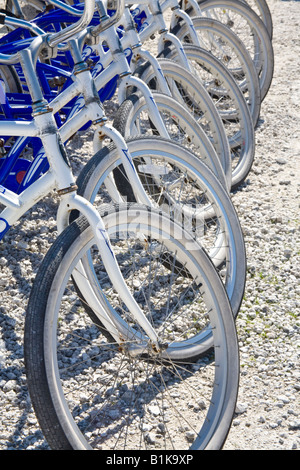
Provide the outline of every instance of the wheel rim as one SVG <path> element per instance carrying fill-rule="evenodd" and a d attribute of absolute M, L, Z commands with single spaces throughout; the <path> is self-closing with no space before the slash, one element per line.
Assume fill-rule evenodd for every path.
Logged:
<path fill-rule="evenodd" d="M 58 313 L 57 303 L 49 306 L 45 326 L 45 344 L 51 345 L 46 354 L 46 368 L 54 405 L 62 419 L 73 448 L 101 447 L 134 448 L 151 448 L 155 445 L 168 446 L 172 444 L 177 448 L 189 447 L 193 441 L 197 448 L 206 446 L 216 430 L 223 413 L 224 401 L 228 384 L 227 369 L 228 345 L 224 339 L 224 328 L 220 305 L 215 308 L 214 297 L 217 293 L 205 289 L 210 300 L 206 304 L 213 329 L 215 349 L 215 357 L 208 355 L 194 364 L 178 364 L 171 361 L 166 366 L 166 361 L 152 357 L 150 361 L 140 357 L 131 357 L 104 339 L 98 340 L 94 325 L 85 323 L 86 315 L 78 317 L 70 303 L 70 295 L 64 297 L 69 313 Z M 56 359 L 56 348 L 51 347 L 61 337 L 57 338 L 55 329 L 48 328 L 50 324 L 57 325 L 57 330 L 61 331 L 68 344 L 68 350 L 72 355 L 66 355 L 66 342 L 60 350 L 60 356 Z M 61 271 L 58 279 L 61 287 L 77 262 L 76 258 L 70 267 L 66 267 L 62 282 Z M 92 383 L 86 384 L 86 376 L 87 370 L 92 379 Z M 78 257 L 90 246 L 86 243 Z M 72 321 L 67 315 L 75 316 L 74 329 Z M 79 386 L 79 391 L 75 390 L 74 379 Z M 82 391 L 82 377 L 85 382 L 84 393 Z M 166 422 L 166 413 L 173 424 Z M 64 323 L 69 323 L 70 329 L 66 330 Z M 206 416 L 210 422 L 208 431 Z M 202 424 L 203 434 L 198 432 Z M 207 289 L 210 286 L 202 279 Z M 147 233 L 144 225 L 142 233 Z M 76 359 L 79 365 L 76 370 Z M 71 419 L 71 408 L 74 415 Z M 117 375 L 120 370 L 123 374 Z M 190 412 L 186 412 L 187 406 Z"/>

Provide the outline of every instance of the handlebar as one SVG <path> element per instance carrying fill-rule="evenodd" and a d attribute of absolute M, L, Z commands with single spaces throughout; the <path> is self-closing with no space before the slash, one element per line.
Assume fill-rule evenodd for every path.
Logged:
<path fill-rule="evenodd" d="M 0 13 L 0 24 L 4 24 L 8 26 L 25 28 L 29 30 L 38 35 L 46 34 L 45 33 L 45 32 L 35 24 L 25 20 L 18 18 L 8 16 L 4 14 Z"/>
<path fill-rule="evenodd" d="M 56 47 L 59 43 L 64 41 L 76 34 L 87 27 L 91 21 L 94 13 L 95 5 L 95 0 L 85 0 L 85 4 L 83 13 L 79 20 L 75 23 L 60 31 L 56 33 L 51 34 L 48 38 L 48 43 L 50 47 Z"/>
<path fill-rule="evenodd" d="M 121 18 L 124 12 L 125 4 L 125 0 L 95 0 L 96 6 L 100 14 L 100 24 L 94 27 L 91 32 L 95 36 L 103 32 L 118 22 Z M 77 16 L 81 15 L 81 11 L 65 3 L 60 0 L 46 0 L 48 4 L 58 7 L 63 10 L 73 15 Z M 115 9 L 115 13 L 111 16 L 107 16 L 107 8 Z"/>
<path fill-rule="evenodd" d="M 92 28 L 91 33 L 95 36 L 106 30 L 119 21 L 123 15 L 125 0 L 85 0 L 84 10 L 83 11 L 66 4 L 59 0 L 47 0 L 47 3 L 57 7 L 75 16 L 80 16 L 81 18 L 75 23 L 58 32 L 49 34 L 48 33 L 47 42 L 50 47 L 55 47 L 60 43 L 67 40 L 72 36 L 86 28 L 92 19 L 94 13 L 95 3 L 100 14 L 100 24 Z M 21 19 L 10 17 L 4 14 L 0 13 L 0 24 L 4 24 L 8 26 L 19 27 L 25 28 L 40 36 L 47 34 L 43 30 L 33 23 Z M 18 62 L 18 53 L 9 55 L 0 53 L 0 62 L 7 64 L 12 64 Z M 115 13 L 111 16 L 106 15 L 108 3 L 110 3 L 109 7 L 113 9 L 115 8 Z M 115 7 L 114 3 L 118 3 Z"/>
<path fill-rule="evenodd" d="M 92 19 L 94 13 L 95 5 L 95 0 L 85 0 L 84 9 L 79 20 L 75 23 L 67 27 L 60 31 L 55 33 L 49 34 L 47 39 L 49 47 L 55 47 L 61 42 L 65 41 L 78 32 L 82 30 L 88 26 Z M 7 64 L 13 64 L 19 62 L 19 53 L 13 54 L 0 54 L 0 62 Z M 29 27 L 25 25 L 29 24 L 28 23 L 24 20 L 13 19 L 11 18 L 7 19 L 6 15 L 2 14 L 0 18 L 0 24 L 12 24 L 17 25 L 18 23 L 22 26 Z M 45 34 L 40 28 L 38 33 L 39 34 Z M 30 26 L 29 29 L 32 29 L 33 25 L 29 23 Z M 38 31 L 36 28 L 35 32 Z"/>

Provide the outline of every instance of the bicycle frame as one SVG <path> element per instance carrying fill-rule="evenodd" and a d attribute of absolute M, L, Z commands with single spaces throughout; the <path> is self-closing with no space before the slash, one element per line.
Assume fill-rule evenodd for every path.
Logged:
<path fill-rule="evenodd" d="M 176 48 L 180 62 L 185 68 L 191 72 L 190 66 L 181 43 L 174 35 L 168 32 L 158 0 L 156 2 L 145 0 L 145 5 L 144 10 L 147 10 L 147 22 L 141 26 L 141 21 L 137 21 L 139 29 L 139 36 L 132 25 L 132 21 L 129 15 L 128 9 L 126 9 L 119 23 L 123 26 L 126 32 L 121 39 L 122 46 L 124 51 L 128 51 L 128 55 L 134 54 L 135 58 L 138 55 L 149 61 L 156 68 L 161 92 L 170 94 L 168 88 L 158 64 L 147 50 L 142 50 L 140 46 L 136 51 L 137 45 L 141 46 L 140 39 L 143 41 L 148 38 L 157 31 L 161 34 L 159 50 L 161 50 L 165 42 L 171 42 Z M 177 0 L 167 0 L 164 4 L 164 9 L 171 7 L 176 10 L 176 15 L 183 19 L 187 24 L 193 38 L 194 44 L 199 44 L 198 37 L 194 30 L 189 16 L 179 8 Z M 38 28 L 38 25 L 43 26 L 45 21 L 55 24 L 54 22 L 71 21 L 72 17 L 64 17 L 61 10 L 55 11 L 49 15 L 37 17 L 33 26 Z M 63 5 L 59 0 L 49 0 L 48 3 L 62 8 L 73 15 L 78 14 L 78 10 L 66 4 Z M 137 19 L 137 14 L 142 10 L 138 6 L 131 14 Z M 94 71 L 93 75 L 99 72 L 99 63 Z M 16 24 L 15 19 L 11 24 Z M 103 51 L 102 53 L 102 63 L 103 61 Z"/>
<path fill-rule="evenodd" d="M 123 17 L 120 21 L 126 32 L 121 39 L 122 46 L 126 54 L 130 56 L 133 55 L 134 59 L 138 56 L 143 58 L 151 63 L 154 68 L 156 69 L 159 82 L 160 90 L 164 93 L 171 95 L 168 87 L 158 63 L 154 57 L 147 51 L 141 48 L 141 44 L 139 40 L 139 36 L 135 30 L 128 9 L 125 9 Z M 102 48 L 100 52 L 101 56 L 101 60 L 96 64 L 93 70 L 93 77 L 111 62 L 110 50 L 105 54 Z M 176 47 L 182 57 L 182 64 L 189 70 L 189 65 L 180 43 L 174 35 L 168 35 L 165 31 L 164 40 L 170 40 L 175 41 Z M 46 15 L 49 21 L 53 21 L 53 16 L 57 18 L 57 21 L 63 21 L 65 16 L 61 16 L 61 12 L 50 14 L 50 18 Z M 51 66 L 38 63 L 38 71 L 42 68 L 48 73 Z M 157 31 L 159 25 L 155 23 L 157 20 L 155 15 L 153 25 Z M 69 76 L 67 72 L 61 70 L 57 71 L 62 75 Z M 55 5 L 60 2 L 56 0 L 51 0 L 51 4 Z M 46 81 L 40 74 L 39 77 L 44 85 Z M 156 17 L 160 17 L 160 22 L 164 22 L 161 14 Z M 37 25 L 44 18 L 37 18 Z M 87 58 L 87 54 L 85 50 L 83 58 Z M 6 116 L 10 112 L 6 108 L 5 112 Z M 67 7 L 73 12 L 75 8 Z M 13 24 L 17 25 L 17 23 L 14 19 Z M 112 77 L 111 82 L 116 78 Z M 108 40 L 111 38 L 108 34 Z M 111 93 L 111 90 L 105 93 Z M 45 92 L 49 92 L 49 90 L 45 90 Z M 15 99 L 14 96 L 10 99 Z M 148 35 L 151 34 L 151 30 Z M 107 83 L 105 87 L 107 89 Z"/>
<path fill-rule="evenodd" d="M 147 51 L 141 48 L 141 43 L 137 32 L 133 23 L 132 18 L 128 8 L 125 8 L 123 16 L 119 22 L 127 33 L 122 35 L 121 31 L 121 41 L 124 52 L 127 56 L 128 60 L 131 60 L 139 56 L 150 62 L 157 72 L 161 92 L 171 95 L 168 87 L 158 63 L 156 59 Z M 59 11 L 53 11 L 55 12 L 36 18 L 34 26 L 38 29 L 38 25 L 43 27 L 45 23 L 52 23 L 56 29 L 55 23 L 68 22 L 74 19 L 69 16 L 64 16 L 63 12 Z M 94 76 L 110 63 L 111 59 L 110 50 L 105 54 L 102 47 L 100 51 L 101 57 L 101 61 L 95 64 L 92 73 Z M 182 62 L 189 69 L 189 66 L 182 51 L 182 47 L 175 36 L 171 35 L 169 39 L 173 38 L 180 53 L 183 57 Z M 51 66 L 42 63 L 38 63 L 38 71 L 45 70 L 45 73 L 51 73 Z M 11 21 L 10 17 L 5 23 L 18 26 L 18 20 Z M 69 74 L 65 71 L 61 69 L 57 72 L 69 78 Z M 105 94 L 111 96 L 111 89 L 104 92 L 104 99 L 109 99 Z M 88 55 L 87 51 L 87 47 L 83 53 L 83 58 L 86 59 Z M 46 85 L 46 81 L 40 73 L 39 76 L 42 82 L 42 83 Z M 51 0 L 51 4 L 55 5 L 60 2 L 56 0 Z M 50 90 L 44 87 L 45 94 L 50 92 Z M 20 26 L 26 26 L 26 24 L 20 22 Z M 109 41 L 110 37 L 108 34 L 107 41 Z M 12 48 L 11 43 L 7 47 Z M 2 46 L 2 50 L 5 51 L 5 47 Z M 74 9 L 69 7 L 73 13 Z M 116 87 L 113 85 L 113 92 Z M 55 73 L 55 67 L 54 69 L 52 73 Z M 30 26 L 28 22 L 28 30 Z M 106 84 L 105 88 L 108 88 Z M 95 23 L 95 18 L 93 23 Z"/>
<path fill-rule="evenodd" d="M 172 43 L 176 49 L 181 65 L 191 72 L 190 66 L 181 43 L 175 35 L 169 33 L 165 22 L 163 16 L 162 12 L 169 8 L 174 10 L 171 23 L 179 18 L 185 22 L 189 30 L 189 32 L 194 44 L 200 46 L 200 42 L 189 15 L 179 8 L 178 0 L 166 0 L 163 4 L 161 9 L 160 4 L 158 0 L 153 1 L 145 0 L 142 4 L 135 8 L 131 13 L 136 21 L 141 42 L 147 40 L 153 34 L 157 32 L 161 35 L 158 48 L 159 53 L 162 50 L 166 42 Z M 61 10 L 42 15 L 37 17 L 30 27 L 35 28 L 43 27 L 49 26 L 49 23 L 55 25 L 52 27 L 56 28 L 55 23 L 74 21 L 74 15 L 78 14 L 78 10 L 57 0 L 48 0 L 48 3 L 54 6 L 58 6 Z M 136 45 L 136 41 L 131 33 L 132 29 L 129 25 L 129 16 L 125 9 L 124 15 L 119 22 L 122 26 L 124 22 L 126 34 L 121 39 L 123 49 L 128 52 L 129 57 Z M 196 1 L 192 0 L 193 5 L 195 9 L 199 7 Z M 12 23 L 13 27 L 17 22 L 10 19 L 8 23 Z M 92 22 L 94 25 L 97 20 L 95 17 Z M 61 9 L 67 12 L 65 17 Z M 165 89 L 161 88 L 164 93 L 167 89 L 165 85 Z M 142 23 L 146 16 L 147 20 Z M 142 14 L 139 19 L 140 12 Z"/>

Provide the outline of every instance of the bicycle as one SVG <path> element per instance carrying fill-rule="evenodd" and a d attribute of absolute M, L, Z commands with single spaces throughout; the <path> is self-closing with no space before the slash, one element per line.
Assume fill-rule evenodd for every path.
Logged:
<path fill-rule="evenodd" d="M 201 128 L 187 113 L 180 105 L 170 98 L 163 96 L 159 94 L 155 94 L 155 106 L 153 102 L 153 96 L 149 91 L 142 83 L 136 79 L 132 79 L 130 86 L 134 85 L 142 90 L 148 104 L 149 114 L 152 123 L 156 123 L 156 127 L 162 135 L 167 136 L 171 135 L 179 141 L 193 147 L 197 152 L 216 174 L 224 186 L 226 185 L 223 170 L 216 154 L 210 142 Z M 69 103 L 68 102 L 76 92 L 76 86 L 72 83 L 73 90 L 70 97 L 68 89 L 63 90 L 60 96 L 52 95 L 45 95 L 48 100 L 52 98 L 52 106 L 54 107 L 55 115 L 60 124 L 64 123 L 62 130 L 64 139 L 68 140 L 77 130 L 88 128 L 91 122 L 86 112 L 79 117 L 72 119 L 82 108 L 84 104 L 84 98 L 74 99 Z M 7 103 L 3 106 L 6 116 L 22 115 L 26 117 L 30 115 L 30 106 L 24 107 L 24 103 L 30 104 L 30 100 L 27 95 L 17 95 L 7 93 Z M 128 75 L 128 67 L 124 59 L 122 63 L 116 60 L 110 66 L 110 74 L 121 72 Z M 39 176 L 31 173 L 31 179 L 24 178 L 18 186 L 18 191 L 20 191 L 27 185 L 31 183 L 33 177 Z M 14 159 L 18 158 L 25 145 L 28 145 L 28 141 L 24 141 L 22 147 L 18 146 L 19 152 L 14 152 Z M 158 108 L 164 121 L 168 128 L 168 130 L 161 123 L 156 116 Z M 40 154 L 39 158 L 44 159 L 40 147 L 34 155 Z M 60 109 L 66 116 L 61 120 L 58 113 Z M 98 88 L 103 89 L 103 74 Z M 71 128 L 67 124 L 68 120 L 72 120 Z M 58 70 L 54 67 L 52 74 L 56 74 Z M 13 108 L 10 104 L 10 99 L 13 99 Z M 47 73 L 49 74 L 49 65 L 46 66 Z M 20 107 L 16 106 L 16 102 L 20 102 Z M 22 167 L 20 171 L 24 172 L 26 168 Z M 4 171 L 2 167 L 2 176 L 4 179 Z M 66 76 L 70 76 L 70 72 L 66 72 Z M 107 79 L 108 84 L 111 79 Z"/>
<path fill-rule="evenodd" d="M 230 305 L 222 283 L 206 253 L 193 238 L 165 213 L 156 211 L 151 205 L 123 206 L 103 212 L 103 218 L 87 200 L 77 195 L 73 176 L 52 112 L 45 102 L 35 74 L 34 63 L 34 47 L 56 46 L 63 40 L 67 40 L 88 21 L 94 1 L 86 0 L 83 18 L 72 27 L 55 34 L 35 39 L 30 47 L 14 55 L 0 56 L 2 63 L 13 64 L 17 59 L 21 61 L 33 101 L 34 120 L 27 122 L 1 122 L 1 132 L 11 135 L 38 135 L 42 140 L 51 168 L 19 196 L 1 186 L 0 202 L 7 205 L 6 218 L 1 217 L 1 224 L 6 231 L 13 217 L 13 212 L 22 213 L 55 186 L 61 198 L 57 219 L 60 234 L 43 261 L 32 290 L 26 316 L 25 335 L 25 358 L 29 390 L 41 427 L 52 448 L 87 448 L 109 439 L 119 446 L 129 445 L 135 449 L 138 442 L 126 440 L 126 433 L 113 438 L 113 427 L 128 425 L 135 417 L 141 425 L 145 424 L 145 413 L 154 413 L 149 400 L 154 400 L 155 409 L 165 410 L 160 417 L 159 428 L 163 443 L 171 438 L 174 431 L 168 423 L 174 418 L 175 409 L 165 420 L 166 409 L 158 406 L 164 390 L 168 388 L 164 403 L 174 388 L 183 387 L 186 381 L 190 395 L 189 400 L 197 395 L 195 376 L 209 387 L 201 402 L 198 398 L 198 409 L 193 409 L 189 418 L 191 429 L 184 434 L 184 442 L 196 448 L 219 448 L 226 438 L 234 410 L 238 383 L 238 358 L 236 334 Z M 138 272 L 129 268 L 132 259 L 142 272 L 149 261 L 157 263 L 152 275 L 160 274 L 150 286 L 158 288 L 163 276 L 164 292 L 173 293 L 167 297 L 172 304 L 171 310 L 165 304 L 160 312 L 146 302 L 146 306 L 154 315 L 152 324 L 141 310 L 148 278 L 143 279 L 142 301 L 129 290 L 123 278 Z M 205 332 L 199 333 L 200 323 L 195 330 L 195 322 L 205 311 L 211 322 L 216 364 L 204 358 L 201 363 L 188 364 L 197 359 Z M 77 318 L 72 304 L 75 287 L 79 287 L 99 323 L 98 328 L 82 310 Z M 126 372 L 132 371 L 132 388 L 124 384 L 124 374 L 116 381 L 109 381 L 109 389 L 100 396 L 99 389 L 107 385 L 108 376 L 99 376 L 101 366 L 111 375 L 119 372 L 120 360 L 126 361 Z M 98 371 L 90 376 L 96 387 L 85 389 L 90 393 L 96 392 L 95 402 L 88 403 L 88 397 L 83 399 L 80 389 L 80 379 L 90 377 L 86 373 L 92 359 Z M 107 275 L 115 290 L 113 298 L 102 284 L 102 289 L 93 284 L 100 266 L 96 261 L 92 268 L 91 257 L 97 254 L 101 253 L 102 280 Z M 164 323 L 174 326 L 170 319 L 172 309 L 178 311 L 175 320 L 179 329 L 165 332 L 162 343 L 158 340 L 155 327 Z M 188 322 L 187 311 L 192 304 L 197 305 L 199 316 L 195 310 L 189 314 L 194 327 L 185 337 L 185 326 Z M 70 211 L 76 209 L 83 215 L 62 231 L 69 220 Z M 67 354 L 57 346 L 56 339 L 70 341 Z M 134 168 L 126 157 L 121 160 L 133 180 Z M 135 181 L 133 186 L 140 197 L 149 200 L 140 186 Z M 67 279 L 72 276 L 71 295 L 64 296 Z M 204 414 L 200 433 L 194 426 L 199 426 L 199 406 Z M 86 350 L 87 340 L 94 342 L 93 352 Z M 113 344 L 101 336 L 103 332 L 115 339 Z M 86 434 L 84 429 L 90 416 L 93 423 Z M 68 312 L 57 313 L 66 300 Z M 129 242 L 137 257 L 128 256 Z M 147 408 L 141 397 L 141 392 L 147 392 Z M 118 408 L 125 415 L 116 414 L 115 401 L 122 405 Z M 107 399 L 106 408 L 111 407 L 107 415 L 101 401 Z M 174 300 L 181 285 L 181 299 Z M 91 405 L 95 406 L 93 414 L 86 413 Z M 144 444 L 151 445 L 149 436 L 144 438 Z M 182 448 L 182 435 L 175 445 Z M 184 323 L 179 322 L 179 314 L 184 314 Z M 74 373 L 75 362 L 79 357 L 80 363 Z M 113 133 L 105 124 L 101 130 Z M 63 387 L 72 388 L 72 397 Z M 135 392 L 139 399 L 138 403 L 132 400 Z M 132 422 L 134 432 L 141 427 Z M 68 363 L 73 367 L 74 377 L 70 367 L 64 367 Z M 151 297 L 157 296 L 158 292 L 151 291 Z M 124 145 L 125 140 L 114 132 Z M 68 332 L 64 329 L 68 323 L 71 328 Z M 79 328 L 85 328 L 84 337 Z M 101 432 L 101 426 L 105 426 L 106 432 Z M 216 376 L 209 376 L 215 370 Z"/>

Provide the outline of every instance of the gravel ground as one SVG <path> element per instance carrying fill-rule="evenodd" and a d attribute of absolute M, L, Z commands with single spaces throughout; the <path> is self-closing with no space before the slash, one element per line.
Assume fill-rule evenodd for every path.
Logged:
<path fill-rule="evenodd" d="M 299 120 L 300 114 L 300 2 L 294 1 L 268 0 L 274 21 L 274 34 L 275 70 L 271 88 L 262 106 L 259 126 L 256 132 L 256 158 L 251 173 L 242 188 L 232 196 L 245 234 L 248 264 L 247 283 L 244 300 L 237 321 L 240 349 L 241 371 L 239 397 L 235 416 L 224 449 L 259 450 L 296 450 L 300 448 L 299 353 L 300 269 L 300 212 L 299 208 L 300 168 Z M 23 333 L 26 304 L 34 276 L 43 257 L 56 236 L 55 215 L 56 202 L 51 195 L 35 207 L 12 229 L 0 245 L 0 400 L 1 421 L 0 428 L 0 450 L 35 450 L 48 448 L 31 407 L 24 374 L 23 353 Z M 78 172 L 84 159 L 90 157 L 92 133 L 87 132 L 82 139 L 77 137 L 73 144 L 72 152 L 75 171 Z"/>

